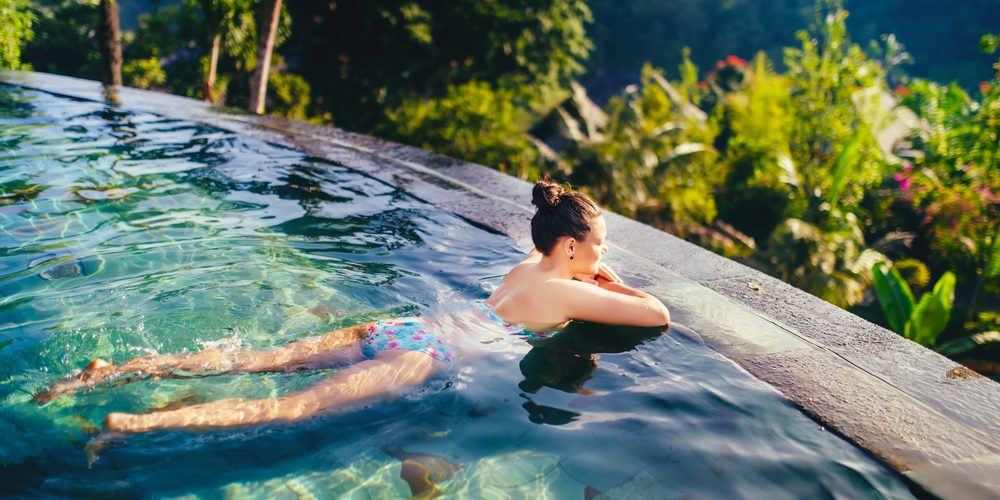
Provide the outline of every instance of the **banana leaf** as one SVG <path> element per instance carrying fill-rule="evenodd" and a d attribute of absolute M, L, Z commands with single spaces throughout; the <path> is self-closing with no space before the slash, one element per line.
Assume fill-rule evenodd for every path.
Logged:
<path fill-rule="evenodd" d="M 896 269 L 889 266 L 884 262 L 878 262 L 872 266 L 873 282 L 879 303 L 887 319 L 890 329 L 900 334 L 904 334 L 906 325 L 914 309 L 915 301 L 909 286 Z"/>
<path fill-rule="evenodd" d="M 843 148 L 835 160 L 832 185 L 827 194 L 826 200 L 832 209 L 837 207 L 841 195 L 848 178 L 848 173 L 850 169 L 856 167 L 857 153 L 862 136 L 859 128 L 844 144 Z"/>
<path fill-rule="evenodd" d="M 925 293 L 914 309 L 904 329 L 904 336 L 909 339 L 928 347 L 933 346 L 936 342 L 938 335 L 943 332 L 950 318 L 956 281 L 955 274 L 946 271 L 938 281 L 931 292 Z"/>

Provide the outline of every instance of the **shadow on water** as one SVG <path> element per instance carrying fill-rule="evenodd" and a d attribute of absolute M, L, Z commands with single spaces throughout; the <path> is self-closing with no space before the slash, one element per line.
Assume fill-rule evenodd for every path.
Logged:
<path fill-rule="evenodd" d="M 517 385 L 524 393 L 535 394 L 544 387 L 568 393 L 590 395 L 594 392 L 584 388 L 585 383 L 592 378 L 598 366 L 598 353 L 622 353 L 634 350 L 644 342 L 657 337 L 665 331 L 662 327 L 649 328 L 605 325 L 585 322 L 573 322 L 561 333 L 551 338 L 533 342 L 533 348 L 520 360 L 519 367 L 524 379 Z M 580 413 L 539 404 L 526 395 L 522 394 L 526 401 L 522 406 L 528 413 L 530 421 L 537 424 L 562 425 L 575 421 Z"/>
<path fill-rule="evenodd" d="M 31 117 L 36 113 L 31 96 L 18 87 L 0 83 L 0 117 L 8 119 L 21 119 Z"/>

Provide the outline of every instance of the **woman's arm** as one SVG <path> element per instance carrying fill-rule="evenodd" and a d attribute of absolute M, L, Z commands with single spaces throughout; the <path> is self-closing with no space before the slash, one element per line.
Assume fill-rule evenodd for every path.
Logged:
<path fill-rule="evenodd" d="M 654 296 L 619 283 L 602 282 L 599 286 L 574 280 L 556 280 L 548 283 L 551 290 L 550 297 L 562 308 L 567 318 L 611 324 L 639 326 L 659 326 L 669 324 L 670 318 L 667 308 Z"/>
<path fill-rule="evenodd" d="M 655 300 L 659 303 L 659 300 L 647 293 L 637 289 L 632 288 L 622 283 L 618 283 L 600 280 L 598 280 L 597 286 L 605 290 L 606 290 L 628 296 L 645 298 Z"/>

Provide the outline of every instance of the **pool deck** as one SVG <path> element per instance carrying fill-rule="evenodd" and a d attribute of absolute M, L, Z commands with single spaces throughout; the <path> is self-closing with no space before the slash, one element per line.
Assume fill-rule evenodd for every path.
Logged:
<path fill-rule="evenodd" d="M 1000 498 L 1000 384 L 956 368 L 960 366 L 940 355 L 776 279 L 633 220 L 609 213 L 607 217 L 611 246 L 608 260 L 627 282 L 659 297 L 674 313 L 674 322 L 696 332 L 701 340 L 777 390 L 823 426 L 846 437 L 903 475 L 918 495 L 948 498 Z M 347 166 L 399 187 L 413 195 L 475 223 L 509 235 L 525 249 L 530 249 L 531 185 L 496 170 L 368 136 L 271 116 L 257 116 L 212 106 L 199 100 L 122 87 L 116 95 L 123 108 L 200 122 L 297 149 Z M 0 81 L 81 99 L 103 101 L 108 97 L 97 82 L 41 73 L 0 71 Z"/>

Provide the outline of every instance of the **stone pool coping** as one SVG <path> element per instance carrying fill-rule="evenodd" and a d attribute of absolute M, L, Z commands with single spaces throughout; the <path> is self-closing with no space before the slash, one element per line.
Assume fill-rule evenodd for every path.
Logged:
<path fill-rule="evenodd" d="M 824 426 L 844 436 L 903 475 L 918 494 L 951 498 L 1000 498 L 1000 384 L 955 370 L 960 366 L 938 354 L 778 280 L 638 222 L 608 212 L 607 218 L 612 248 L 607 260 L 631 283 L 662 299 L 674 312 L 679 331 L 698 338 L 767 383 Z M 115 97 L 124 108 L 204 123 L 312 154 L 347 166 L 397 186 L 422 199 L 480 225 L 511 236 L 525 249 L 530 248 L 530 184 L 492 169 L 364 135 L 277 117 L 252 115 L 177 96 L 121 87 Z M 108 97 L 98 82 L 41 73 L 0 71 L 0 81 L 76 98 L 103 101 Z"/>

